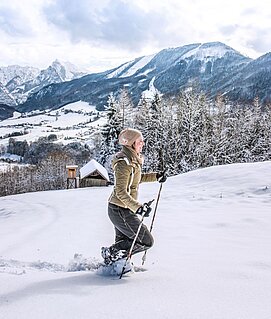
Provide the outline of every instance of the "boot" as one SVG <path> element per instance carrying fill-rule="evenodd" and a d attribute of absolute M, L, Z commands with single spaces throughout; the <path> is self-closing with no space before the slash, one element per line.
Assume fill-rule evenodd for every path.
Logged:
<path fill-rule="evenodd" d="M 101 250 L 101 255 L 104 260 L 104 263 L 107 265 L 111 264 L 116 261 L 127 256 L 127 254 L 126 250 L 118 250 L 114 247 L 110 246 L 112 247 L 102 247 Z"/>

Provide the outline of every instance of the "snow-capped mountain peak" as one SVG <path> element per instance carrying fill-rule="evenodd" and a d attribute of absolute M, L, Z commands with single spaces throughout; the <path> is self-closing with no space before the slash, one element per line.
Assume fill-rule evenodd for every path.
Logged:
<path fill-rule="evenodd" d="M 183 60 L 191 57 L 196 58 L 199 60 L 204 60 L 212 58 L 219 58 L 223 57 L 226 53 L 237 53 L 235 50 L 228 46 L 222 43 L 218 42 L 210 42 L 212 43 L 208 43 L 200 44 L 195 48 L 189 51 L 182 56 Z"/>
<path fill-rule="evenodd" d="M 16 65 L 7 67 L 0 68 L 0 83 L 2 83 L 1 95 L 2 97 L 1 102 L 10 105 L 14 105 L 22 103 L 27 99 L 29 95 L 38 91 L 44 87 L 50 84 L 55 83 L 59 83 L 69 81 L 83 76 L 88 74 L 79 70 L 76 66 L 69 62 L 62 62 L 56 59 L 48 68 L 41 70 L 35 68 L 21 67 Z M 3 87 L 6 89 L 4 91 Z"/>
<path fill-rule="evenodd" d="M 17 65 L 11 65 L 4 67 L 0 67 L 0 82 L 5 86 L 16 77 L 18 81 L 18 79 L 20 79 L 19 83 L 23 83 L 33 79 L 38 75 L 40 71 L 38 68 L 30 67 L 24 67 Z"/>
<path fill-rule="evenodd" d="M 82 71 L 80 71 L 78 67 L 67 61 L 64 62 L 57 59 L 52 63 L 51 67 L 55 69 L 62 79 L 64 81 L 68 81 L 73 79 L 78 78 L 82 76 L 87 74 L 86 72 Z"/>

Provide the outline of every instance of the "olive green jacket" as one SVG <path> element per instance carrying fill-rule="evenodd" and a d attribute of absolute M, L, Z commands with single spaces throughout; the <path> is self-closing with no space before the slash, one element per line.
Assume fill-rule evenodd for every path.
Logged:
<path fill-rule="evenodd" d="M 126 149 L 118 153 L 113 157 L 112 165 L 115 177 L 115 182 L 113 191 L 109 199 L 109 203 L 111 203 L 121 207 L 128 208 L 135 213 L 142 204 L 137 201 L 138 193 L 138 187 L 140 183 L 145 182 L 152 182 L 157 181 L 156 173 L 149 173 L 143 174 L 141 171 L 141 167 L 136 158 Z"/>

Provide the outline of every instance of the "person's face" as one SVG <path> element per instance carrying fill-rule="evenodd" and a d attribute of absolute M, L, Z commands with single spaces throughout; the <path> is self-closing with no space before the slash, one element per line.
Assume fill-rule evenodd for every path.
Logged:
<path fill-rule="evenodd" d="M 139 137 L 135 140 L 134 144 L 134 148 L 136 152 L 137 153 L 141 153 L 142 151 L 142 149 L 144 145 L 143 137 Z"/>

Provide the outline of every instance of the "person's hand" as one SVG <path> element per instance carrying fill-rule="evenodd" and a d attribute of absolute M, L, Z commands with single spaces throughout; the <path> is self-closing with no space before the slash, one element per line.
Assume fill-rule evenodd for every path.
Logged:
<path fill-rule="evenodd" d="M 148 203 L 144 203 L 141 207 L 140 206 L 136 212 L 136 214 L 143 215 L 145 217 L 149 217 L 150 213 L 152 209 L 149 205 Z"/>
<path fill-rule="evenodd" d="M 167 179 L 166 170 L 162 171 L 164 172 L 157 172 L 156 175 L 157 181 L 160 183 L 164 183 Z"/>

